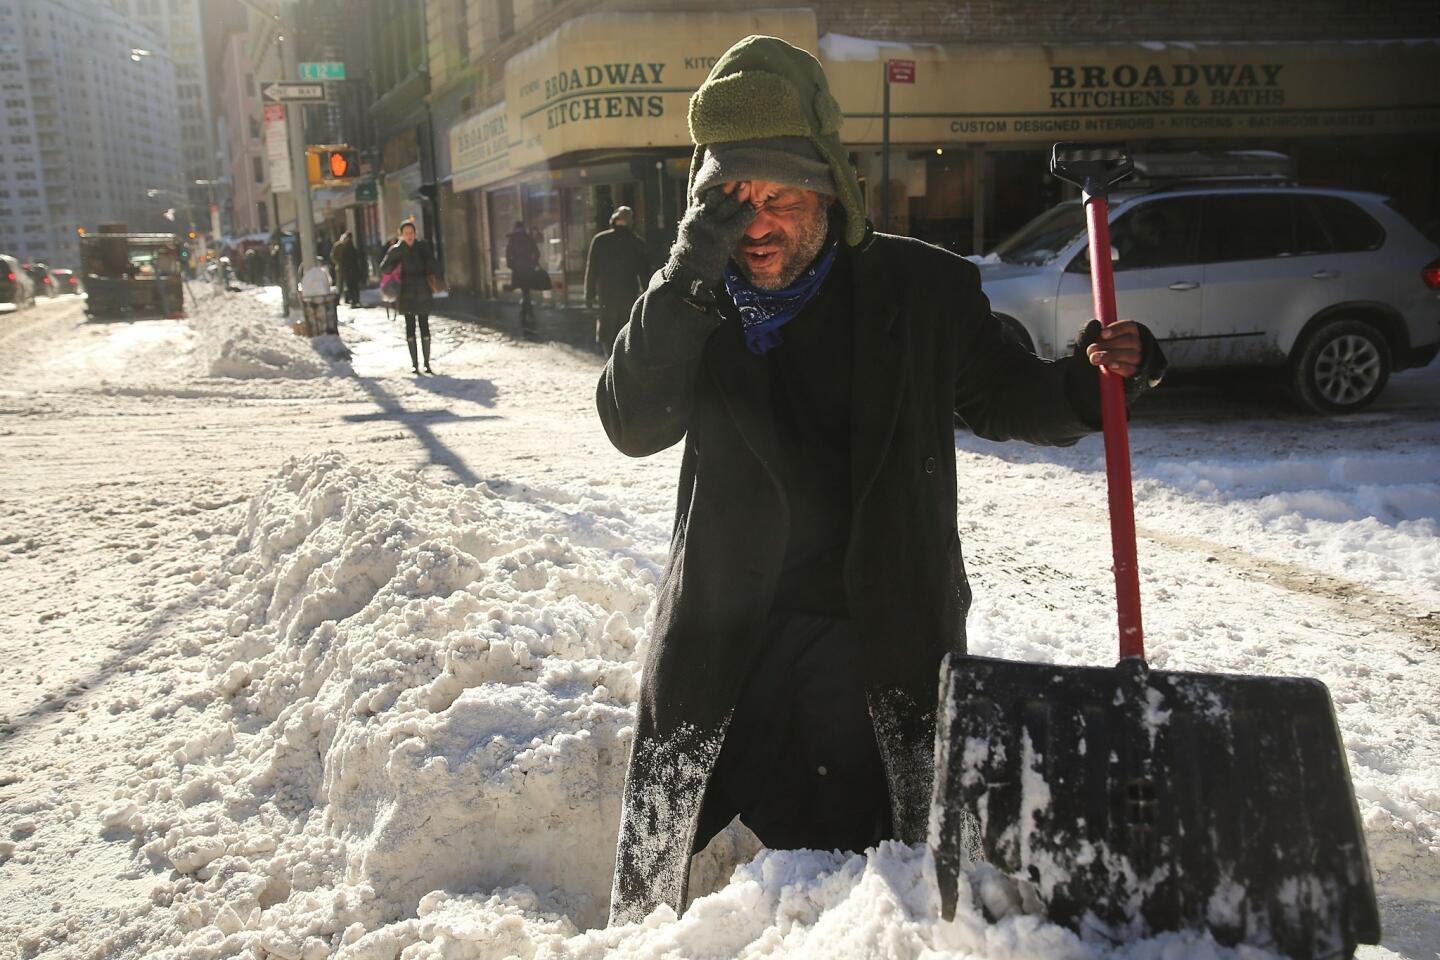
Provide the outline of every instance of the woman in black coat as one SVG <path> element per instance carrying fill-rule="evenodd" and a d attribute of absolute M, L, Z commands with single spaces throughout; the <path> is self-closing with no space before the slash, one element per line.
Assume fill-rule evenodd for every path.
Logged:
<path fill-rule="evenodd" d="M 421 373 L 416 351 L 416 328 L 418 322 L 425 373 L 433 373 L 430 364 L 430 348 L 431 338 L 428 321 L 432 305 L 432 283 L 438 275 L 434 256 L 428 243 L 417 239 L 417 230 L 414 223 L 407 221 L 401 225 L 398 239 L 387 251 L 381 263 L 380 272 L 382 276 L 394 269 L 397 264 L 401 267 L 401 284 L 399 296 L 395 304 L 396 311 L 404 315 L 406 323 L 406 340 L 415 374 Z"/>

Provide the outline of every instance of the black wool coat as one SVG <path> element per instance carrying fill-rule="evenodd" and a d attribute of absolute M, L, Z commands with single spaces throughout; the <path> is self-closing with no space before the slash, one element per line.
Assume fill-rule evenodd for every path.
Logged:
<path fill-rule="evenodd" d="M 628 226 L 618 226 L 596 234 L 592 239 L 587 257 L 585 280 L 585 298 L 588 303 L 597 298 L 602 306 L 623 304 L 627 311 L 644 288 L 652 272 L 643 242 Z"/>
<path fill-rule="evenodd" d="M 961 257 L 912 239 L 871 233 L 852 251 L 854 303 L 851 488 L 854 514 L 843 576 L 851 615 L 871 645 L 867 698 L 888 780 L 894 835 L 909 844 L 924 840 L 927 825 L 939 667 L 946 652 L 965 649 L 964 621 L 971 599 L 959 543 L 953 412 L 983 438 L 1066 445 L 1099 428 L 1097 376 L 1080 357 L 1042 362 L 1005 338 L 981 290 L 977 268 Z M 687 292 L 684 276 L 667 280 L 662 271 L 637 302 L 598 384 L 597 407 L 607 433 L 619 451 L 639 458 L 685 440 L 669 563 L 662 577 L 626 781 L 610 922 L 632 922 L 662 903 L 684 908 L 689 859 L 706 787 L 732 711 L 756 652 L 757 630 L 771 608 L 786 549 L 790 509 L 784 496 L 766 366 L 746 349 L 734 305 L 722 294 Z"/>
<path fill-rule="evenodd" d="M 436 262 L 430 246 L 426 240 L 417 239 L 411 246 L 397 240 L 387 250 L 381 262 L 380 271 L 382 275 L 399 263 L 402 268 L 400 293 L 393 310 L 401 314 L 429 314 L 432 308 L 433 296 L 430 279 L 437 274 Z"/>

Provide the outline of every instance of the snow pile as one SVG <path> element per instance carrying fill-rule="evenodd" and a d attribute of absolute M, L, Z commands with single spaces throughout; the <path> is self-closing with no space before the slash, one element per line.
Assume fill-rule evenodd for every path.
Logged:
<path fill-rule="evenodd" d="M 251 506 L 234 550 L 214 578 L 230 620 L 213 623 L 215 648 L 204 676 L 168 706 L 197 713 L 186 740 L 153 745 L 138 761 L 142 777 L 104 816 L 106 827 L 132 830 L 151 856 L 168 861 L 180 875 L 169 887 L 183 927 L 170 938 L 185 956 L 223 956 L 253 944 L 285 958 L 339 946 L 384 923 L 413 915 L 423 895 L 435 889 L 480 892 L 523 885 L 553 910 L 584 926 L 604 923 L 637 678 L 637 649 L 659 569 L 656 556 L 631 551 L 624 521 L 500 498 L 485 488 L 425 484 L 352 466 L 336 453 L 291 462 Z"/>
<path fill-rule="evenodd" d="M 205 668 L 160 708 L 186 721 L 186 736 L 141 749 L 132 782 L 101 815 L 103 830 L 130 835 L 152 860 L 174 868 L 154 895 L 179 921 L 158 934 L 150 955 L 191 960 L 240 955 L 347 960 L 637 956 L 923 956 L 935 952 L 988 956 L 1225 958 L 1236 955 L 1203 938 L 1166 936 L 1113 951 L 1019 911 L 988 923 L 964 896 L 954 922 L 940 921 L 931 860 L 923 849 L 887 843 L 862 855 L 767 851 L 729 877 L 729 869 L 755 852 L 738 833 L 727 834 L 697 871 L 696 900 L 682 918 L 663 908 L 639 924 L 604 930 L 622 784 L 649 612 L 666 545 L 654 537 L 637 543 L 632 519 L 612 503 L 583 498 L 560 506 L 554 495 L 523 486 L 506 498 L 491 488 L 444 485 L 361 467 L 332 452 L 289 462 L 254 501 L 207 588 L 224 596 L 208 628 Z M 1435 879 L 1423 836 L 1398 837 L 1390 789 L 1361 785 L 1380 872 L 1393 878 L 1389 892 L 1405 895 Z M 1003 914 L 1008 902 L 991 890 L 985 902 Z"/>
<path fill-rule="evenodd" d="M 331 362 L 345 357 L 344 348 L 334 335 L 309 339 L 296 336 L 289 329 L 285 320 L 275 317 L 273 309 L 252 296 L 230 296 L 225 298 L 215 297 L 195 312 L 194 326 L 200 338 L 200 349 L 208 376 L 241 380 L 258 379 L 314 379 L 332 374 Z"/>

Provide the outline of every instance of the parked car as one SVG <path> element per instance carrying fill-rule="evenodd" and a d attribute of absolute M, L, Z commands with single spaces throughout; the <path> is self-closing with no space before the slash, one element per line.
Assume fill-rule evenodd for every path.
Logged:
<path fill-rule="evenodd" d="M 22 268 L 18 260 L 12 256 L 0 254 L 0 309 L 14 310 L 34 304 L 34 284 L 29 273 Z"/>
<path fill-rule="evenodd" d="M 72 269 L 59 268 L 51 271 L 58 293 L 62 295 L 77 295 L 83 293 L 83 287 L 78 276 Z"/>
<path fill-rule="evenodd" d="M 55 297 L 59 295 L 51 272 L 46 264 L 39 262 L 22 264 L 22 268 L 29 274 L 34 285 L 35 296 Z"/>
<path fill-rule="evenodd" d="M 1262 367 L 1283 371 L 1294 394 L 1307 407 L 1321 413 L 1347 413 L 1363 408 L 1381 393 L 1392 371 L 1428 365 L 1440 351 L 1440 246 L 1417 229 L 1382 196 L 1360 192 L 1241 181 L 1194 181 L 1117 191 L 1111 196 L 1110 224 L 1119 315 L 1146 323 L 1163 345 L 1172 370 Z M 1085 215 L 1079 199 L 1054 206 L 1020 229 L 979 262 L 993 310 L 1013 337 L 1043 357 L 1054 357 L 1073 350 L 1076 335 L 1092 315 Z"/>

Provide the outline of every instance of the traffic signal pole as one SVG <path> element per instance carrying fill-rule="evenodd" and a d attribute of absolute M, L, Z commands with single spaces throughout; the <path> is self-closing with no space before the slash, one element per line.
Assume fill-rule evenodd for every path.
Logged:
<path fill-rule="evenodd" d="M 295 203 L 300 247 L 300 270 L 313 261 L 316 251 L 312 203 L 309 185 L 302 113 L 303 107 L 297 103 L 287 103 L 285 107 L 289 158 L 291 167 L 292 197 Z M 299 74 L 296 28 L 296 3 L 281 3 L 281 32 L 280 47 L 284 81 L 298 80 Z"/>

